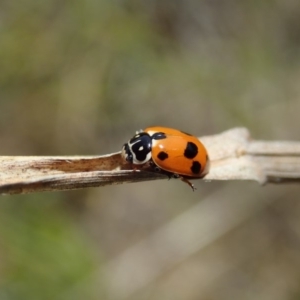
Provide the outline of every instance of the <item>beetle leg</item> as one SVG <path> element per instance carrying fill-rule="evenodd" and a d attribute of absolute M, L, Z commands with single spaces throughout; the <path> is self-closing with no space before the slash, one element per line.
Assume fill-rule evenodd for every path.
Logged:
<path fill-rule="evenodd" d="M 182 179 L 180 180 L 188 184 L 192 189 L 194 192 L 196 190 L 195 186 L 188 180 L 185 178 L 181 176 L 178 178 Z"/>

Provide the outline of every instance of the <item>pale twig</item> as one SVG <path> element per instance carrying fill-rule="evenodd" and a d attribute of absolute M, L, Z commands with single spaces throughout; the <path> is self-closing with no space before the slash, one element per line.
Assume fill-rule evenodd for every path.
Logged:
<path fill-rule="evenodd" d="M 184 262 L 190 257 L 215 242 L 221 237 L 240 225 L 242 223 L 264 209 L 265 203 L 263 200 L 263 193 L 254 197 L 249 193 L 240 197 L 236 197 L 236 192 L 231 187 L 227 186 L 212 193 L 204 199 L 198 202 L 166 224 L 161 226 L 156 230 L 143 239 L 129 247 L 102 266 L 97 278 L 105 278 L 109 295 L 108 299 L 132 299 L 134 294 L 146 287 L 152 282 L 170 270 L 174 271 L 175 267 Z M 205 283 L 213 271 L 214 267 L 210 266 L 209 271 L 197 284 Z M 237 188 L 240 194 L 243 188 Z M 216 269 L 220 271 L 221 265 Z M 262 248 L 264 243 L 259 243 Z M 201 269 L 206 264 L 201 264 Z"/>
<path fill-rule="evenodd" d="M 131 166 L 124 163 L 119 152 L 101 156 L 93 156 L 37 157 L 8 156 L 0 157 L 0 194 L 11 194 L 44 191 L 53 191 L 91 187 L 168 178 L 168 177 L 159 173 L 140 170 L 133 170 Z M 252 180 L 262 183 L 300 182 L 300 142 L 273 141 L 259 141 L 251 140 L 248 130 L 244 128 L 235 128 L 216 135 L 200 138 L 208 151 L 211 163 L 209 173 L 203 180 Z"/>

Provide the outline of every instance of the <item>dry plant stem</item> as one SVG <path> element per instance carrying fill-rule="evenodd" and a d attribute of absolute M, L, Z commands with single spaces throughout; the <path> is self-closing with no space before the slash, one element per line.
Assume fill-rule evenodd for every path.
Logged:
<path fill-rule="evenodd" d="M 273 183 L 300 182 L 300 141 L 295 142 L 291 141 L 256 141 L 251 139 L 249 131 L 245 128 L 234 128 L 217 135 L 200 138 L 208 150 L 211 160 L 211 168 L 209 174 L 204 178 L 207 180 L 253 180 L 262 184 L 269 183 Z"/>
<path fill-rule="evenodd" d="M 36 157 L 18 157 L 8 156 L 0 157 L 0 193 L 7 194 L 25 193 L 43 191 L 54 191 L 117 184 L 129 182 L 136 182 L 168 178 L 162 174 L 145 171 L 133 171 L 130 165 L 124 163 L 119 152 L 107 155 L 100 156 Z M 207 148 L 211 162 L 210 172 L 203 180 L 252 180 L 262 183 L 300 182 L 300 142 L 292 142 L 280 141 L 272 142 L 251 140 L 248 130 L 244 128 L 235 128 L 217 135 L 202 137 L 201 140 Z"/>
<path fill-rule="evenodd" d="M 54 191 L 74 189 L 90 187 L 94 187 L 131 182 L 152 180 L 165 178 L 165 176 L 159 176 L 155 173 L 134 171 L 127 165 L 123 163 L 120 152 L 101 156 L 89 156 L 42 157 L 35 157 L 31 156 L 23 157 L 14 157 L 12 156 L 0 157 L 0 194 L 11 194 L 26 193 L 44 191 Z"/>

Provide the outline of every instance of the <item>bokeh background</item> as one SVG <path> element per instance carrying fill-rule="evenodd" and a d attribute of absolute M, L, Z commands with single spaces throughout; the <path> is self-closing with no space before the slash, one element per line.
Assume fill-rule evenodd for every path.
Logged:
<path fill-rule="evenodd" d="M 254 139 L 277 140 L 299 140 L 300 86 L 300 2 L 296 0 L 241 1 L 237 0 L 188 0 L 142 1 L 130 0 L 16 1 L 2 0 L 0 6 L 0 155 L 89 155 L 115 152 L 139 129 L 152 125 L 171 126 L 200 136 L 219 133 L 235 126 L 248 127 Z M 195 182 L 198 189 L 194 194 L 187 186 L 176 180 L 159 181 L 55 193 L 42 193 L 0 197 L 0 300 L 69 299 L 161 299 L 165 300 L 227 299 L 300 300 L 300 189 L 297 185 L 263 186 L 250 182 Z"/>

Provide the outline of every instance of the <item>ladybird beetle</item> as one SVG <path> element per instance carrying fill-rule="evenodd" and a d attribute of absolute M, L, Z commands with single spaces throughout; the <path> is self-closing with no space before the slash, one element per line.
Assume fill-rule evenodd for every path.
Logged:
<path fill-rule="evenodd" d="M 184 132 L 175 129 L 156 126 L 158 127 L 149 127 L 136 133 L 123 147 L 121 152 L 123 159 L 132 164 L 136 170 L 136 168 L 140 168 L 146 165 L 151 169 L 162 173 L 174 178 L 179 178 L 190 186 L 194 191 L 195 189 L 194 185 L 187 180 L 190 179 L 202 178 L 208 173 L 209 165 L 209 160 L 207 152 L 204 146 L 196 137 Z"/>

